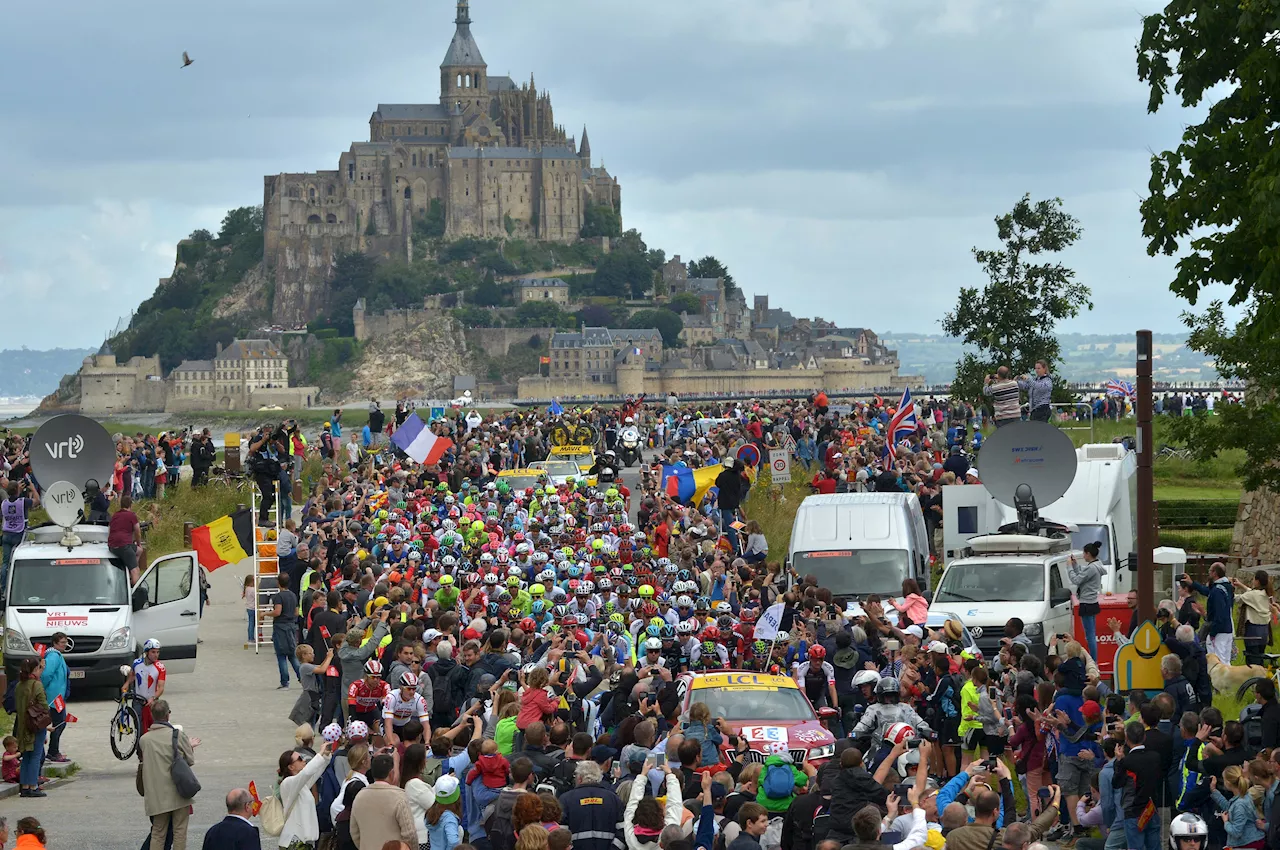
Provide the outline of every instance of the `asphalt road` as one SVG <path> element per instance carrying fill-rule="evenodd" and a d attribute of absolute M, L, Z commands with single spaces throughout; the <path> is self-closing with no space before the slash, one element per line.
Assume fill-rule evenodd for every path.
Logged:
<path fill-rule="evenodd" d="M 173 709 L 173 721 L 202 741 L 197 749 L 195 771 L 202 785 L 189 826 L 188 847 L 200 848 L 205 830 L 225 815 L 224 796 L 230 790 L 256 780 L 260 794 L 269 794 L 279 754 L 293 746 L 293 725 L 286 717 L 299 692 L 296 683 L 286 691 L 275 691 L 278 680 L 274 656 L 267 647 L 260 656 L 242 648 L 246 635 L 245 613 L 239 598 L 240 577 L 248 571 L 247 562 L 240 566 L 226 566 L 211 575 L 211 604 L 205 608 L 196 672 L 168 677 L 165 695 Z M 135 786 L 136 761 L 117 762 L 108 744 L 108 725 L 117 705 L 109 692 L 100 690 L 72 694 L 69 711 L 80 719 L 63 734 L 63 750 L 82 767 L 73 781 L 51 791 L 46 799 L 11 798 L 0 802 L 0 811 L 13 825 L 19 817 L 34 816 L 45 826 L 51 848 L 92 847 L 96 850 L 136 850 L 151 828 Z M 273 848 L 274 839 L 263 843 Z"/>
<path fill-rule="evenodd" d="M 256 781 L 261 795 L 270 793 L 279 754 L 293 746 L 293 725 L 286 717 L 298 693 L 296 684 L 286 691 L 277 691 L 277 666 L 269 646 L 259 654 L 243 649 L 246 629 L 244 609 L 239 597 L 241 577 L 251 570 L 247 561 L 240 565 L 224 567 L 211 575 L 211 603 L 205 608 L 196 672 L 169 676 L 165 696 L 172 705 L 174 722 L 202 741 L 196 752 L 195 772 L 203 785 L 189 826 L 188 847 L 199 848 L 206 830 L 225 815 L 223 799 L 229 790 Z M 136 761 L 116 761 L 108 742 L 108 725 L 118 705 L 109 689 L 74 692 L 68 710 L 79 718 L 63 735 L 63 749 L 81 768 L 74 780 L 50 791 L 46 799 L 13 798 L 0 801 L 0 812 L 11 824 L 28 815 L 38 818 L 48 833 L 50 847 L 93 847 L 97 850 L 132 850 L 141 846 L 150 826 L 135 788 Z M 624 482 L 632 491 L 632 518 L 638 505 L 639 467 L 623 471 Z M 274 839 L 265 839 L 263 847 L 274 847 Z"/>

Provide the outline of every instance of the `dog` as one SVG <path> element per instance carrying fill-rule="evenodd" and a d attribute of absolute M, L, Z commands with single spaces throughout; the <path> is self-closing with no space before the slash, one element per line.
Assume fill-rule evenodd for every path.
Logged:
<path fill-rule="evenodd" d="M 1265 668 L 1259 665 L 1243 665 L 1235 666 L 1223 663 L 1216 654 L 1208 653 L 1206 657 L 1208 672 L 1215 692 L 1235 694 L 1243 683 L 1252 678 L 1257 677 L 1267 678 L 1269 674 Z"/>

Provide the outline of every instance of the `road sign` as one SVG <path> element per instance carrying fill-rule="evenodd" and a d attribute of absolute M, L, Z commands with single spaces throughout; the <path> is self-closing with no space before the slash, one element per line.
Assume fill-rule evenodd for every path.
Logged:
<path fill-rule="evenodd" d="M 787 483 L 791 482 L 790 457 L 790 452 L 785 449 L 770 449 L 769 458 L 772 474 L 772 483 L 776 484 Z"/>

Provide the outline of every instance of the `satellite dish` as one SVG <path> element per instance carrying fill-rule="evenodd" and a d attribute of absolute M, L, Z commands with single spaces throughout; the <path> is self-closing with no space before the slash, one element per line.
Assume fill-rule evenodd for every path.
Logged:
<path fill-rule="evenodd" d="M 95 420 L 77 414 L 67 414 L 53 417 L 40 426 L 32 438 L 29 451 L 32 471 L 43 492 L 47 483 L 85 481 L 90 478 L 110 481 L 116 456 L 116 449 L 106 429 Z"/>
<path fill-rule="evenodd" d="M 42 504 L 52 521 L 63 528 L 69 528 L 75 525 L 80 516 L 83 503 L 83 498 L 81 492 L 75 485 L 63 480 L 50 485 L 43 493 Z"/>
<path fill-rule="evenodd" d="M 983 442 L 979 459 L 982 483 L 996 500 L 1011 507 L 1018 507 L 1020 502 L 1017 492 L 1021 485 L 1029 487 L 1037 505 L 1044 507 L 1060 499 L 1074 480 L 1077 458 L 1073 442 L 1062 430 L 1048 423 L 1024 420 L 999 428 Z"/>

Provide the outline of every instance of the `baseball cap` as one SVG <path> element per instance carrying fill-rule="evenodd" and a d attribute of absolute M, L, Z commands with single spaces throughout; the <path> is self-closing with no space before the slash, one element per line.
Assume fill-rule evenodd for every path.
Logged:
<path fill-rule="evenodd" d="M 948 646 L 942 641 L 935 640 L 927 644 L 926 651 L 931 653 L 946 654 L 949 652 Z"/>
<path fill-rule="evenodd" d="M 1102 708 L 1099 703 L 1093 700 L 1086 700 L 1081 706 L 1080 710 L 1082 717 L 1088 718 L 1095 717 L 1100 717 L 1103 713 Z"/>
<path fill-rule="evenodd" d="M 918 625 L 913 624 L 913 625 L 907 627 L 904 631 L 905 634 L 913 636 L 919 639 L 923 639 L 924 634 L 922 628 Z"/>
<path fill-rule="evenodd" d="M 436 802 L 445 805 L 451 804 L 459 799 L 460 791 L 460 785 L 456 776 L 447 774 L 437 779 L 434 788 Z"/>
<path fill-rule="evenodd" d="M 443 633 L 435 628 L 430 628 L 426 630 L 423 636 L 423 643 L 429 643 L 442 637 L 443 637 Z"/>
<path fill-rule="evenodd" d="M 615 758 L 618 754 L 617 750 L 606 745 L 595 745 L 590 752 L 590 757 L 592 761 L 602 765 L 611 759 Z"/>

